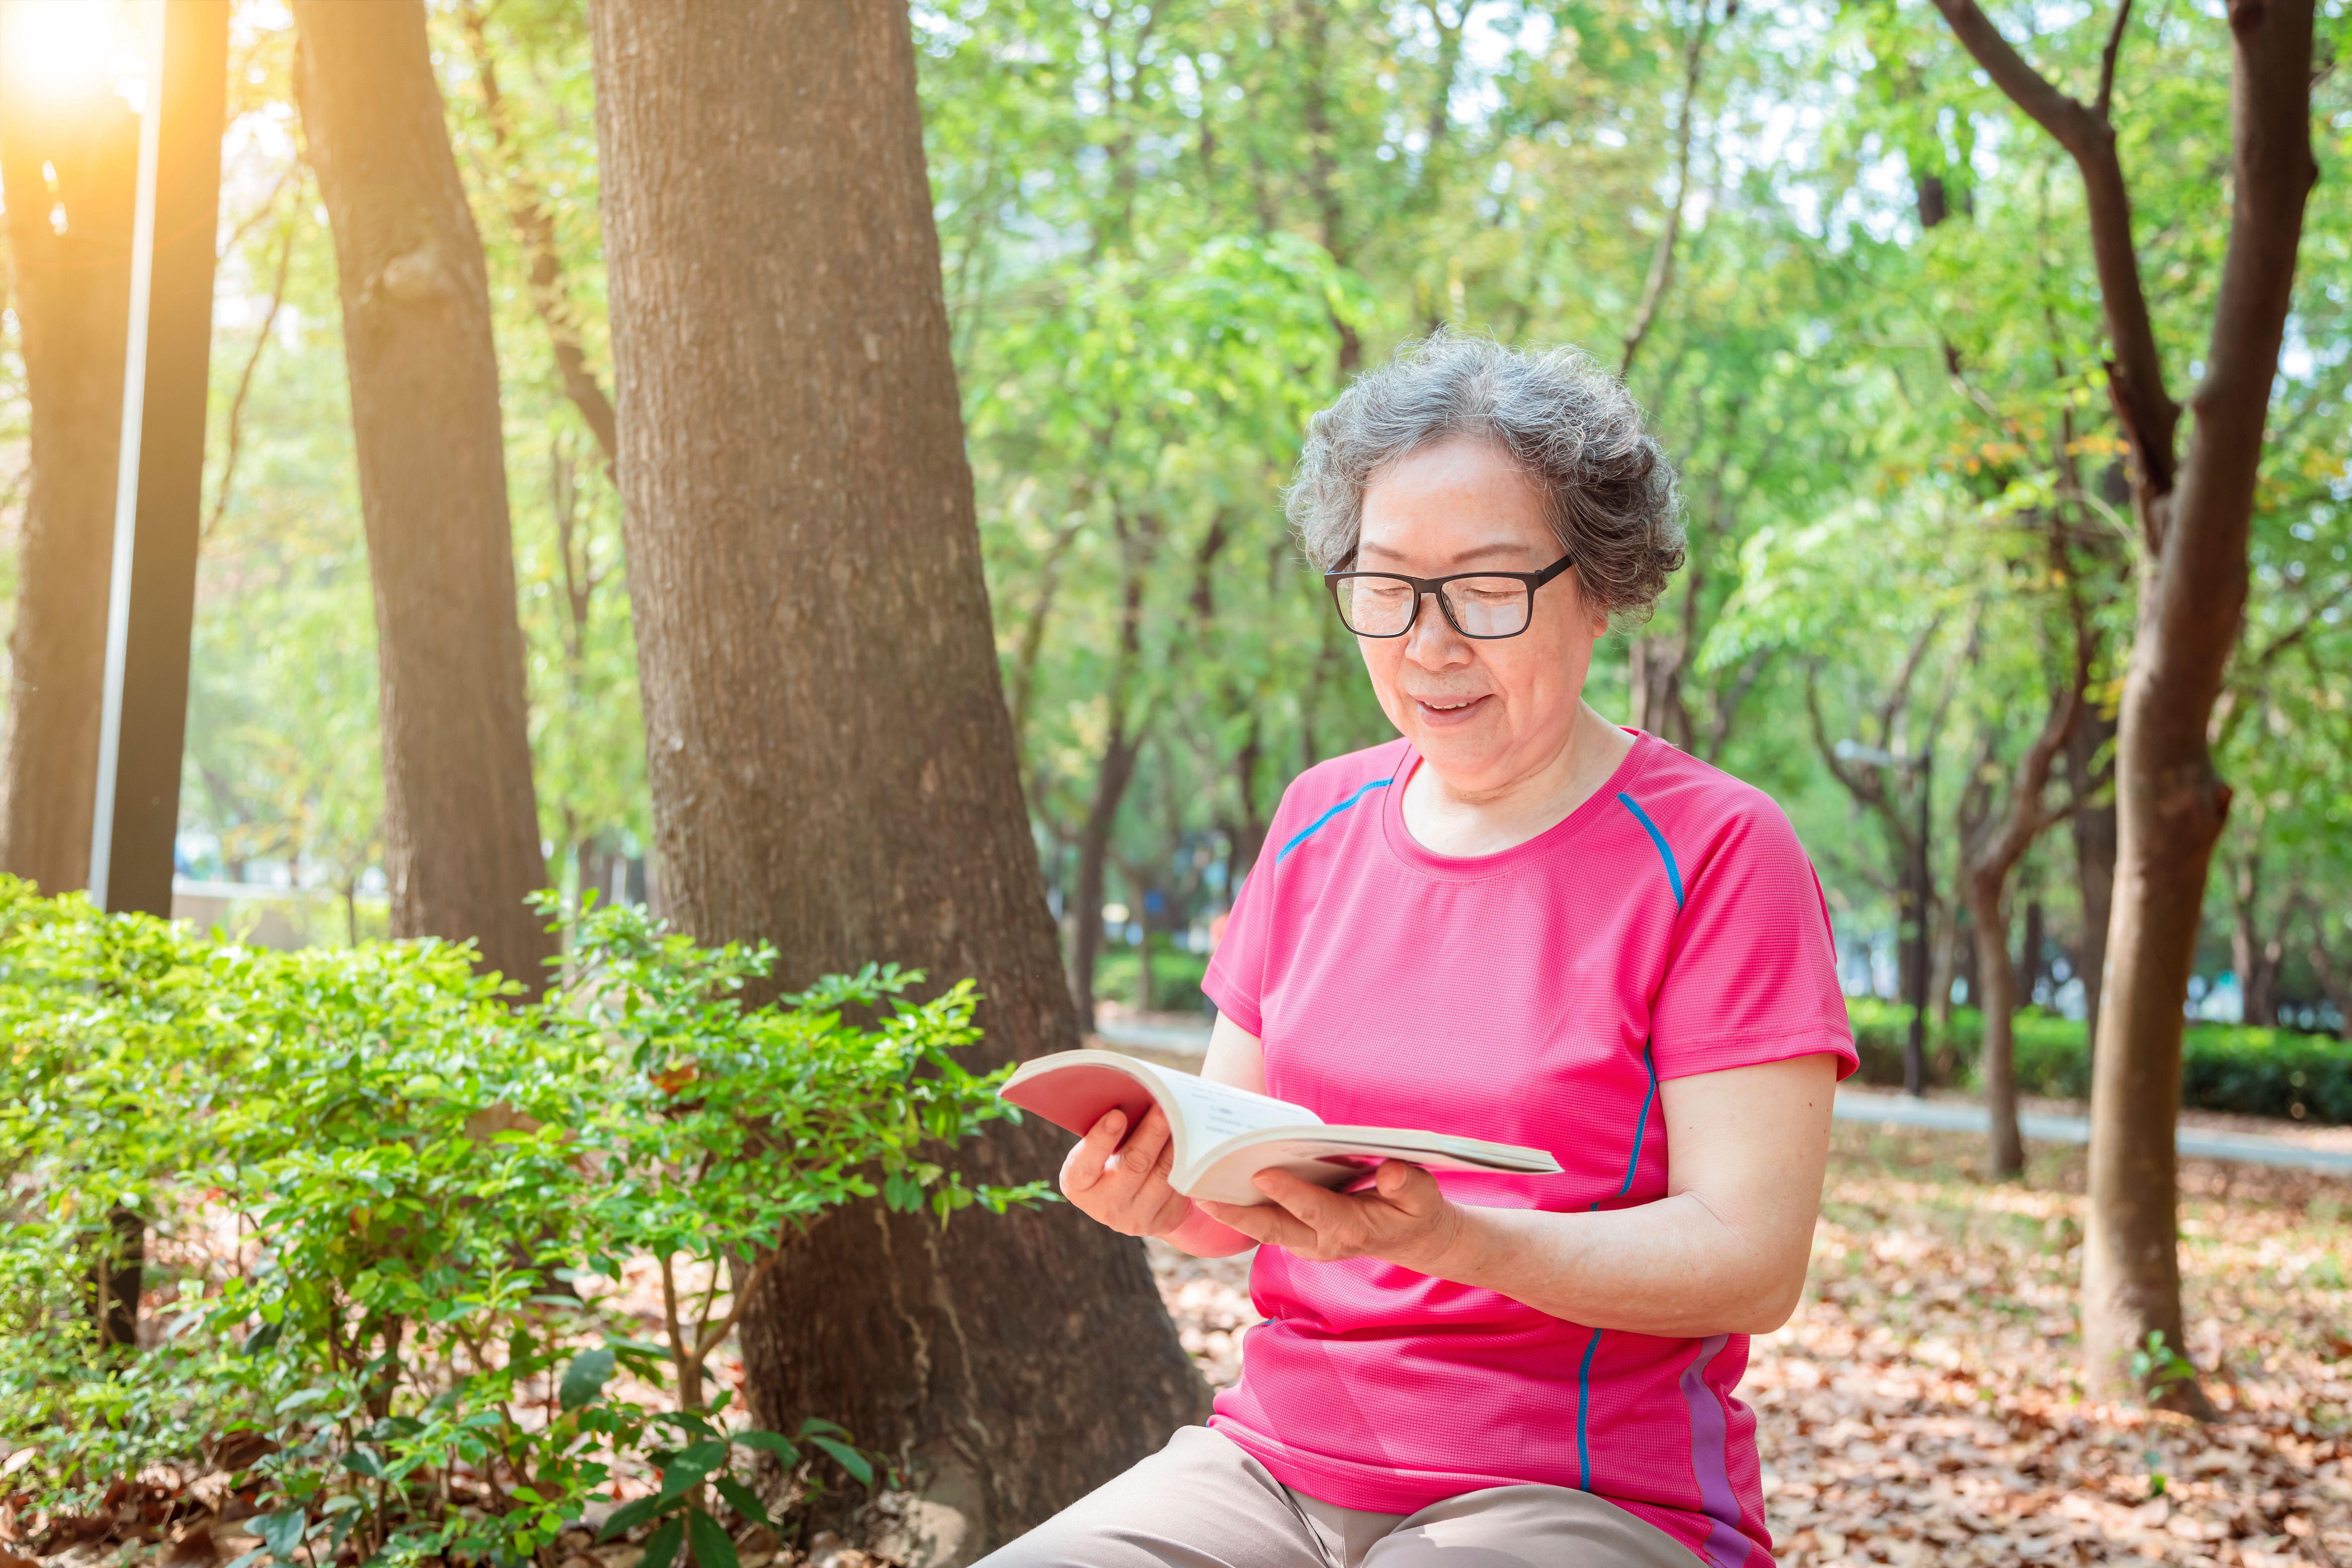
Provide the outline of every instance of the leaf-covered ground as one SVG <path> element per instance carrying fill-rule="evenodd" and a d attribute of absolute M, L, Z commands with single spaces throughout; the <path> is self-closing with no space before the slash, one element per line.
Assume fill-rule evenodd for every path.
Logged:
<path fill-rule="evenodd" d="M 1740 1396 L 1759 1410 L 1769 1518 L 1783 1563 L 2067 1564 L 2135 1561 L 2264 1568 L 2291 1563 L 2352 1568 L 2352 1182 L 2260 1167 L 2187 1162 L 2183 1209 L 2190 1353 L 2223 1418 L 2210 1425 L 2083 1398 L 2075 1298 L 2083 1212 L 2083 1151 L 2037 1145 L 2024 1182 L 1987 1184 L 1979 1139 L 1840 1123 L 1806 1298 L 1790 1325 L 1757 1342 Z M 1186 1345 L 1214 1383 L 1232 1381 L 1250 1322 L 1245 1259 L 1197 1261 L 1155 1247 L 1154 1266 Z"/>

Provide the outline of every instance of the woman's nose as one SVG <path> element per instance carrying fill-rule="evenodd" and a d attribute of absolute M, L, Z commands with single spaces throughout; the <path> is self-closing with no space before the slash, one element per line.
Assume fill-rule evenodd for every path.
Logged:
<path fill-rule="evenodd" d="M 1438 665 L 1458 662 L 1469 653 L 1462 638 L 1448 621 L 1434 591 L 1423 594 L 1417 603 L 1415 621 L 1406 638 L 1406 655 L 1425 665 Z"/>

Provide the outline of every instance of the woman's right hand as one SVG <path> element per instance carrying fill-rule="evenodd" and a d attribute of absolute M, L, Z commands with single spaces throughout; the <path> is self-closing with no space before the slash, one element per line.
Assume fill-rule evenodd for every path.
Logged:
<path fill-rule="evenodd" d="M 1059 1174 L 1060 1191 L 1072 1204 L 1091 1218 L 1120 1233 L 1137 1236 L 1164 1236 L 1183 1225 L 1193 1212 L 1189 1199 L 1174 1191 L 1168 1179 L 1173 1163 L 1171 1131 L 1163 1112 L 1156 1104 L 1129 1134 L 1126 1113 L 1115 1108 L 1104 1115 L 1069 1153 Z"/>

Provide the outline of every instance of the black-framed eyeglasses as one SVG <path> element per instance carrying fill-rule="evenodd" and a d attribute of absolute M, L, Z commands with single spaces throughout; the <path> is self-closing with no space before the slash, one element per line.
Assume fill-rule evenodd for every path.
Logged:
<path fill-rule="evenodd" d="M 1424 579 L 1403 574 L 1342 570 L 1324 574 L 1344 624 L 1359 637 L 1389 638 L 1406 634 L 1416 619 L 1422 596 L 1433 594 L 1447 622 L 1462 636 L 1475 639 L 1501 639 L 1519 635 L 1530 624 L 1534 591 L 1564 573 L 1576 560 L 1571 551 L 1538 572 L 1482 571 Z"/>

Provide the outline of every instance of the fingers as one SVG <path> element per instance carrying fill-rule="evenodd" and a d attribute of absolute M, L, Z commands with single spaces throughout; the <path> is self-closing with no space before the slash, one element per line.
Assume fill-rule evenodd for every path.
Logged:
<path fill-rule="evenodd" d="M 1106 1164 L 1128 1127 L 1125 1113 L 1115 1107 L 1105 1113 L 1066 1155 L 1059 1183 L 1065 1195 L 1074 1197 L 1097 1186 L 1105 1174 Z"/>
<path fill-rule="evenodd" d="M 1238 1206 L 1195 1198 L 1194 1204 L 1220 1222 L 1263 1245 L 1276 1245 L 1305 1256 L 1313 1256 L 1317 1247 L 1316 1232 L 1278 1206 Z"/>
<path fill-rule="evenodd" d="M 1090 1218 L 1127 1235 L 1152 1235 L 1181 1224 L 1187 1203 L 1166 1181 L 1172 1165 L 1172 1135 L 1165 1115 L 1155 1106 L 1129 1132 L 1125 1113 L 1115 1109 L 1106 1113 L 1066 1155 L 1059 1179 L 1063 1194 Z"/>
<path fill-rule="evenodd" d="M 1172 1165 L 1172 1134 L 1164 1113 L 1155 1103 L 1116 1155 L 1118 1177 L 1138 1186 L 1153 1174 L 1164 1174 Z"/>
<path fill-rule="evenodd" d="M 1375 1176 L 1373 1189 L 1383 1198 L 1411 1215 L 1421 1217 L 1434 1211 L 1444 1203 L 1443 1191 L 1434 1178 L 1425 1168 L 1402 1161 L 1389 1160 L 1382 1163 Z"/>

